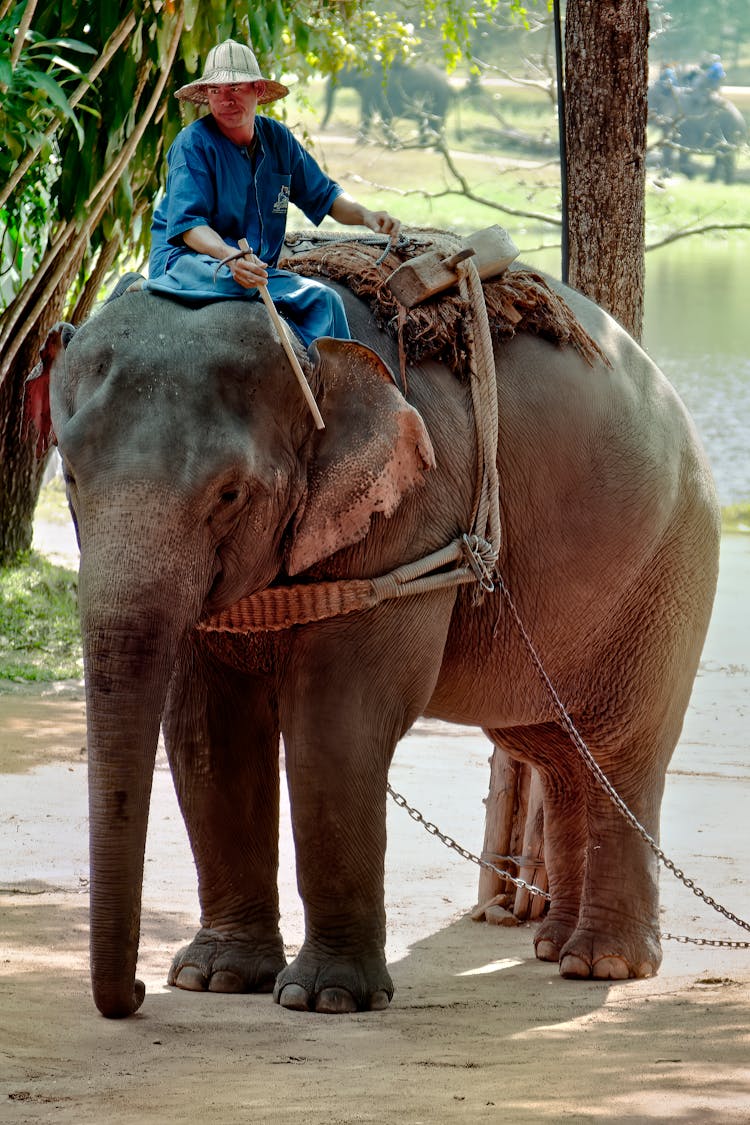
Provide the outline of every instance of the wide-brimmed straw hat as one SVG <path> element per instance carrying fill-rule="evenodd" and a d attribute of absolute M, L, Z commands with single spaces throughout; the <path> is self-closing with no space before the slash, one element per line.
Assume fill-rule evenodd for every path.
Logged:
<path fill-rule="evenodd" d="M 248 46 L 229 39 L 210 50 L 207 56 L 204 74 L 200 79 L 179 88 L 176 92 L 177 98 L 199 104 L 208 104 L 207 86 L 246 83 L 263 83 L 263 89 L 258 98 L 259 104 L 266 104 L 286 96 L 289 92 L 288 86 L 266 78 L 262 75 L 256 58 L 253 52 Z"/>

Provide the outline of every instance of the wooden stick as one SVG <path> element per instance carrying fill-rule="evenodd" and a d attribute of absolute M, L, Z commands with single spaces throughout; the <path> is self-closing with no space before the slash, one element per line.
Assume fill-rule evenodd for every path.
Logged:
<path fill-rule="evenodd" d="M 285 326 L 279 315 L 265 284 L 259 284 L 257 287 L 281 341 L 294 373 L 300 385 L 315 422 L 316 428 L 320 430 L 324 429 L 325 425 L 308 382 L 296 356 L 287 334 Z M 241 237 L 238 242 L 239 248 L 255 257 L 246 239 Z"/>

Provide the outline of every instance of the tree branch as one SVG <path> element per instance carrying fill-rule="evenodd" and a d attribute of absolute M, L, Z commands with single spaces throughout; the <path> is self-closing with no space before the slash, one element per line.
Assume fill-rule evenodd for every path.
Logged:
<path fill-rule="evenodd" d="M 668 245 L 681 239 L 716 231 L 750 230 L 750 222 L 748 223 L 739 223 L 723 224 L 715 223 L 673 232 L 656 242 L 648 244 L 645 248 L 647 252 Z"/>
<path fill-rule="evenodd" d="M 14 69 L 19 60 L 25 41 L 27 33 L 31 25 L 36 6 L 37 0 L 28 0 L 20 21 L 13 44 L 10 61 L 11 72 Z"/>
<path fill-rule="evenodd" d="M 96 78 L 108 64 L 123 42 L 133 31 L 136 25 L 135 15 L 131 12 L 111 35 L 101 54 L 89 71 L 86 77 L 68 99 L 70 106 L 74 107 L 89 89 Z M 62 123 L 62 118 L 56 116 L 43 135 L 44 139 L 35 147 L 29 150 L 13 171 L 4 189 L 0 190 L 0 207 L 4 206 L 13 191 L 29 168 L 38 157 L 44 144 L 52 138 Z"/>
<path fill-rule="evenodd" d="M 33 329 L 41 309 L 45 308 L 65 272 L 69 257 L 77 255 L 101 220 L 116 189 L 118 180 L 127 167 L 144 132 L 159 105 L 177 50 L 184 20 L 182 9 L 176 18 L 165 65 L 161 70 L 159 79 L 144 113 L 114 162 L 91 192 L 85 206 L 88 212 L 86 220 L 76 234 L 72 235 L 71 224 L 67 224 L 61 237 L 56 240 L 55 245 L 47 254 L 36 276 L 24 289 L 20 298 L 12 308 L 12 313 L 0 339 L 0 353 L 4 353 L 0 381 L 4 378 L 29 331 Z M 22 314 L 25 315 L 24 331 L 11 340 L 12 333 Z M 73 243 L 66 246 L 59 262 L 55 265 L 54 256 L 59 253 L 60 241 L 66 242 L 70 235 Z M 35 294 L 43 283 L 43 288 L 34 301 Z M 33 308 L 28 310 L 33 299 Z M 53 273 L 49 277 L 50 266 Z"/>

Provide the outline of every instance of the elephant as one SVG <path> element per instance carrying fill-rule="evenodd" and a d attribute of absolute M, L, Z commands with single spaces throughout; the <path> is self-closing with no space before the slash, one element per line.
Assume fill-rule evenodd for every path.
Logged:
<path fill-rule="evenodd" d="M 418 123 L 420 144 L 425 145 L 443 134 L 445 120 L 452 98 L 452 89 L 445 74 L 432 64 L 407 64 L 395 62 L 388 68 L 374 62 L 369 70 L 345 69 L 329 79 L 326 87 L 325 110 L 321 125 L 326 128 L 331 116 L 337 89 L 341 87 L 353 88 L 358 93 L 361 105 L 361 132 L 364 137 L 369 137 L 373 119 L 377 116 L 381 118 L 387 138 L 392 141 L 394 137 L 392 126 L 395 118 L 409 118 Z"/>
<path fill-rule="evenodd" d="M 93 997 L 101 1014 L 120 1019 L 139 1009 L 145 990 L 136 975 L 148 806 L 160 725 L 198 873 L 200 928 L 171 964 L 169 983 L 192 991 L 265 992 L 288 1010 L 336 1013 L 387 1008 L 394 992 L 385 957 L 384 874 L 388 769 L 397 744 L 420 716 L 480 727 L 497 747 L 536 768 L 544 789 L 545 845 L 551 904 L 534 937 L 536 956 L 570 979 L 626 979 L 656 974 L 661 961 L 656 853 L 615 807 L 582 761 L 523 639 L 528 636 L 556 693 L 608 780 L 648 834 L 656 841 L 667 765 L 678 739 L 712 609 L 718 570 L 719 514 L 711 472 L 693 423 L 667 379 L 613 318 L 579 293 L 549 278 L 606 358 L 587 361 L 579 351 L 525 331 L 493 345 L 498 407 L 497 467 L 501 538 L 495 583 L 432 586 L 333 616 L 317 615 L 231 631 L 211 626 L 248 597 L 306 597 L 375 579 L 442 549 L 472 527 L 480 460 L 470 386 L 434 358 L 407 364 L 399 386 L 399 346 L 366 304 L 341 285 L 353 339 L 319 339 L 299 355 L 325 423 L 317 430 L 278 336 L 261 302 L 227 300 L 190 308 L 148 292 L 127 291 L 79 326 L 57 324 L 47 339 L 33 385 L 41 416 L 59 451 L 80 548 L 79 598 L 85 673 L 90 804 L 90 944 Z M 305 935 L 299 954 L 287 965 L 278 922 L 279 739 L 283 740 Z"/>
<path fill-rule="evenodd" d="M 656 82 L 649 90 L 649 118 L 662 129 L 661 161 L 663 169 L 668 172 L 677 152 L 677 170 L 691 178 L 696 172 L 694 154 L 708 154 L 714 157 L 709 175 L 712 180 L 721 179 L 728 185 L 735 179 L 737 151 L 747 142 L 748 128 L 743 114 L 732 102 L 716 93 Z"/>

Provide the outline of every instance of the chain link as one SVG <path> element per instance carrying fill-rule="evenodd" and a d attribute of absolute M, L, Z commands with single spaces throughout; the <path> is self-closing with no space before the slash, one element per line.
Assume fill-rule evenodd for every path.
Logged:
<path fill-rule="evenodd" d="M 519 877 L 514 876 L 458 844 L 453 838 L 443 833 L 433 822 L 427 821 L 419 810 L 409 804 L 404 796 L 394 790 L 389 782 L 386 789 L 398 806 L 406 811 L 412 820 L 422 825 L 426 832 L 440 840 L 444 845 L 454 851 L 464 859 L 488 869 L 517 887 L 525 890 L 532 895 L 543 897 L 546 901 L 552 901 L 549 893 Z M 515 857 L 507 856 L 501 858 L 515 861 Z"/>

